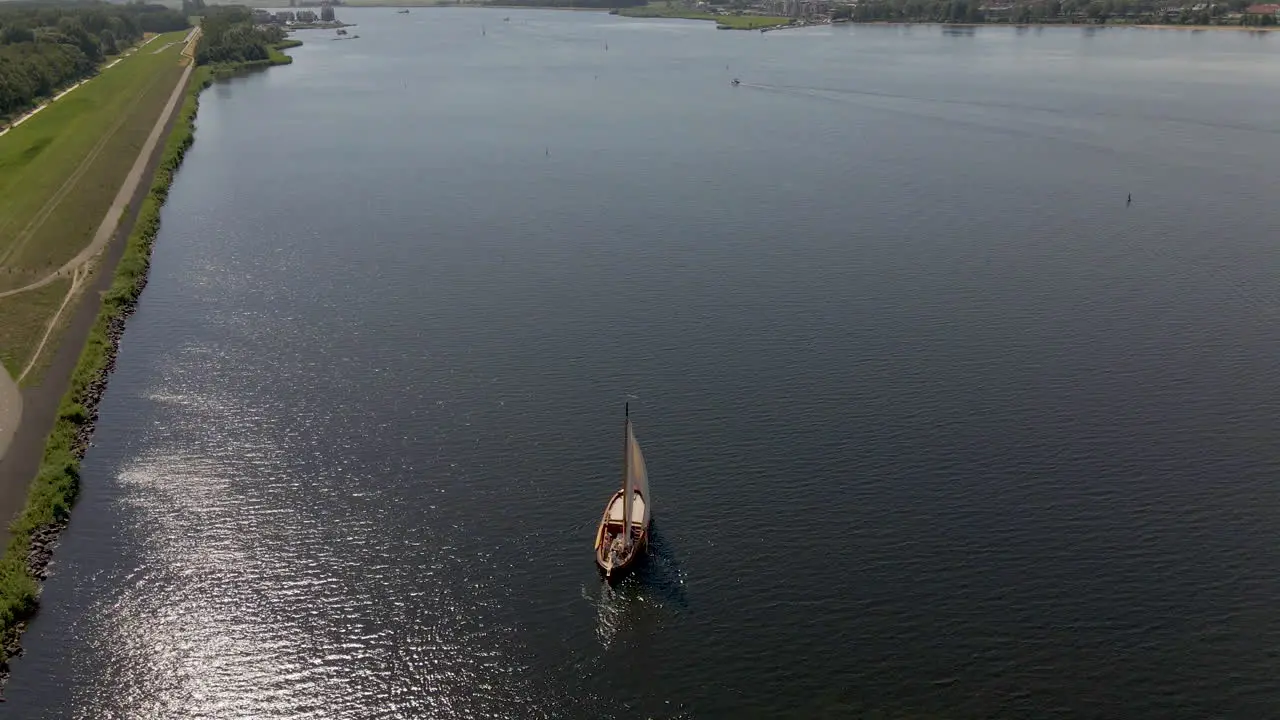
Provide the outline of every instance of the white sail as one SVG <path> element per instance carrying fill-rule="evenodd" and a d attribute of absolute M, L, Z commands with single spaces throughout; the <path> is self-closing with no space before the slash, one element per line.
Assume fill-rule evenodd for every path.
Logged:
<path fill-rule="evenodd" d="M 629 422 L 627 428 L 627 484 L 629 488 L 627 492 L 629 498 L 633 492 L 638 492 L 642 498 L 639 516 L 634 518 L 629 508 L 626 512 L 626 516 L 647 529 L 649 522 L 652 503 L 647 480 L 647 470 L 640 446 Z"/>
<path fill-rule="evenodd" d="M 632 518 L 633 486 L 633 475 L 631 471 L 631 461 L 633 436 L 629 419 L 625 422 L 627 434 L 624 461 L 626 465 L 624 469 L 623 502 L 623 528 L 625 546 L 629 548 L 632 544 L 631 522 Z"/>

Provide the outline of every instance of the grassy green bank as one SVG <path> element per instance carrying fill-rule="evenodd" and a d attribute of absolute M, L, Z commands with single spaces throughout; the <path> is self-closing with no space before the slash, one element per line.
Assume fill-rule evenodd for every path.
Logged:
<path fill-rule="evenodd" d="M 40 468 L 29 489 L 25 507 L 11 523 L 11 539 L 0 560 L 0 679 L 7 678 L 9 660 L 20 651 L 19 639 L 27 621 L 36 613 L 40 588 L 57 534 L 66 526 L 80 486 L 80 465 L 96 422 L 97 405 L 104 392 L 124 326 L 146 284 L 152 248 L 160 227 L 160 213 L 172 181 L 194 139 L 199 93 L 222 73 L 243 69 L 226 65 L 197 67 L 191 75 L 184 100 L 168 136 L 147 196 L 144 200 L 94 324 L 84 346 L 44 450 Z M 249 65 L 282 64 L 273 60 Z"/>
<path fill-rule="evenodd" d="M 26 365 L 45 330 L 47 323 L 57 310 L 71 286 L 71 278 L 61 278 L 45 286 L 20 295 L 0 299 L 0 346 L 0 363 L 13 379 L 17 379 Z"/>
<path fill-rule="evenodd" d="M 696 11 L 668 2 L 662 2 L 641 6 L 616 9 L 618 16 L 638 18 L 663 18 L 709 20 L 717 22 L 718 26 L 741 30 L 763 29 L 769 27 L 791 24 L 792 18 L 772 16 L 728 14 L 722 15 Z"/>

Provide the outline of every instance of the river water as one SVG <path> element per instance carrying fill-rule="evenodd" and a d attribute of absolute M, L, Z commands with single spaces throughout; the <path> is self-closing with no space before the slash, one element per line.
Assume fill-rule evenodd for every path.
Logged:
<path fill-rule="evenodd" d="M 358 40 L 307 32 L 294 64 L 214 87 L 203 95 L 196 141 L 166 206 L 150 284 L 128 329 L 84 473 L 84 490 L 7 692 L 6 717 L 139 718 L 1267 717 L 1280 713 L 1280 490 L 1276 168 L 1280 160 L 1280 34 L 1133 30 L 841 27 L 774 32 L 717 32 L 709 22 L 627 20 L 593 12 L 340 9 Z M 612 591 L 602 586 L 590 553 L 596 519 L 620 475 L 622 404 L 629 399 L 655 497 L 655 544 L 643 570 Z"/>

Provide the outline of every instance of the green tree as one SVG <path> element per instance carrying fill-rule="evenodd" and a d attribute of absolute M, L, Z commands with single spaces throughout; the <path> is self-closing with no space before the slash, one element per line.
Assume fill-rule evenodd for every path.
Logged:
<path fill-rule="evenodd" d="M 114 33 L 109 29 L 104 28 L 99 35 L 99 41 L 102 52 L 106 55 L 114 55 L 119 52 L 117 46 Z"/>
<path fill-rule="evenodd" d="M 98 61 L 102 59 L 102 52 L 97 39 L 90 34 L 81 21 L 81 17 L 71 16 L 64 16 L 58 20 L 57 29 L 61 34 L 71 39 L 74 44 L 91 60 Z"/>
<path fill-rule="evenodd" d="M 34 34 L 29 28 L 18 26 L 6 26 L 0 32 L 0 45 L 5 45 L 30 42 L 33 42 L 35 38 Z"/>
<path fill-rule="evenodd" d="M 265 60 L 271 56 L 268 46 L 284 39 L 285 34 L 283 29 L 275 25 L 257 27 L 253 26 L 251 10 L 241 6 L 217 6 L 207 8 L 202 20 L 202 34 L 197 53 L 197 62 L 201 64 L 235 63 Z"/>

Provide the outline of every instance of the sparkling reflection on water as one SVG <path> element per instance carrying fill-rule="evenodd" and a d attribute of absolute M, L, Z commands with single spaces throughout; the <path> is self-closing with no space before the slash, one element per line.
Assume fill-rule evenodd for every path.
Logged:
<path fill-rule="evenodd" d="M 490 580 L 491 557 L 463 558 L 447 542 L 447 533 L 397 540 L 376 517 L 349 516 L 337 527 L 320 527 L 309 514 L 320 479 L 295 472 L 296 463 L 258 438 L 202 432 L 183 417 L 207 427 L 253 426 L 253 416 L 189 397 L 156 399 L 172 410 L 169 432 L 185 437 L 205 437 L 204 446 L 180 455 L 160 454 L 138 458 L 120 473 L 120 502 L 131 510 L 132 532 L 145 536 L 146 557 L 122 584 L 123 592 L 101 616 L 111 621 L 102 640 L 120 654 L 117 706 L 152 718 L 193 717 L 527 717 L 544 690 L 531 685 L 507 654 L 512 628 L 496 625 L 482 589 Z M 247 478 L 256 480 L 253 496 L 243 490 Z"/>

